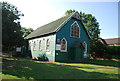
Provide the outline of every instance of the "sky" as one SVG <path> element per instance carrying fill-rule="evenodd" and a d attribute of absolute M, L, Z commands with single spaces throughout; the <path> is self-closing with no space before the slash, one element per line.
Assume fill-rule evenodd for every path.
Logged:
<path fill-rule="evenodd" d="M 65 12 L 70 9 L 73 9 L 79 12 L 80 11 L 81 11 L 87 14 L 91 14 L 96 18 L 99 23 L 100 26 L 99 27 L 101 30 L 100 37 L 105 38 L 103 39 L 110 38 L 114 38 L 118 37 L 118 0 L 106 0 L 108 1 L 102 0 L 96 0 L 98 1 L 92 0 L 83 0 L 85 1 L 77 0 L 0 0 L 1 1 L 6 1 L 11 4 L 17 7 L 19 11 L 21 11 L 24 15 L 20 20 L 22 28 L 23 27 L 30 27 L 34 29 L 34 30 L 43 25 L 53 21 L 65 15 Z"/>

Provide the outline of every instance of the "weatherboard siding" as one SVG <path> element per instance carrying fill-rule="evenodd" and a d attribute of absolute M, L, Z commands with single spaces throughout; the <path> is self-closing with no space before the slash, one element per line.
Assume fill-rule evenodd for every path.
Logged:
<path fill-rule="evenodd" d="M 31 48 L 30 48 L 32 56 L 33 57 L 38 57 L 43 59 L 47 59 L 51 61 L 54 61 L 55 59 L 55 43 L 56 37 L 55 39 L 56 35 L 54 33 L 53 35 L 49 35 L 44 37 L 41 37 L 29 40 L 30 45 L 31 43 Z M 46 44 L 48 38 L 50 41 L 50 47 L 49 51 L 46 51 Z M 39 42 L 41 39 L 41 51 L 39 48 Z M 34 40 L 36 43 L 35 50 L 33 50 L 34 44 Z"/>
<path fill-rule="evenodd" d="M 82 23 L 80 21 L 73 18 L 69 20 L 56 34 L 56 39 L 58 39 L 62 40 L 64 37 L 67 41 L 67 52 L 56 51 L 56 60 L 60 61 L 59 60 L 61 59 L 62 60 L 70 59 L 72 57 L 70 55 L 71 51 L 70 53 L 70 48 L 75 42 L 79 40 L 80 41 L 83 43 L 84 42 L 88 43 L 87 44 L 87 50 L 88 48 L 87 52 L 89 55 L 89 50 L 88 52 L 89 48 L 89 44 L 90 46 L 89 39 L 89 38 L 84 28 L 83 27 Z M 77 22 L 80 28 L 80 38 L 76 38 L 70 37 L 70 33 L 71 29 L 70 29 L 72 24 L 76 21 Z M 79 57 L 83 58 L 83 52 L 83 51 L 81 48 L 82 54 L 82 56 Z M 76 59 L 79 59 L 77 57 L 76 55 Z"/>

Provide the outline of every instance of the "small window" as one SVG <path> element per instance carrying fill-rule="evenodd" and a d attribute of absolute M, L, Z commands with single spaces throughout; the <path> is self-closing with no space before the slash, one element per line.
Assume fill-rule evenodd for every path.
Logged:
<path fill-rule="evenodd" d="M 64 37 L 61 41 L 61 51 L 66 52 L 67 50 L 67 42 L 65 38 Z"/>
<path fill-rule="evenodd" d="M 86 42 L 83 43 L 84 48 L 84 52 L 86 55 L 87 51 L 87 46 Z"/>
<path fill-rule="evenodd" d="M 42 50 L 41 43 L 41 39 L 39 42 L 39 50 L 41 51 Z"/>
<path fill-rule="evenodd" d="M 36 42 L 34 40 L 33 47 L 34 52 L 36 47 Z"/>
<path fill-rule="evenodd" d="M 71 26 L 71 37 L 78 38 L 80 37 L 80 29 L 78 23 L 75 21 Z"/>
<path fill-rule="evenodd" d="M 47 39 L 46 44 L 46 51 L 50 51 L 50 43 L 49 39 Z"/>

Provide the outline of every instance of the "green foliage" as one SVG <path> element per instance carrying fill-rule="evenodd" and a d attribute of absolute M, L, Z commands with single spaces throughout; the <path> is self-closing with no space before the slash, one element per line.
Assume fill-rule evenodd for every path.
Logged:
<path fill-rule="evenodd" d="M 120 46 L 107 46 L 106 49 L 104 56 L 104 58 L 113 59 L 111 58 L 120 59 Z"/>
<path fill-rule="evenodd" d="M 68 10 L 67 10 L 65 14 L 66 15 L 68 15 L 76 11 L 74 10 L 70 10 L 72 9 Z"/>
<path fill-rule="evenodd" d="M 94 58 L 103 58 L 104 56 L 104 54 L 106 50 L 106 46 L 103 44 L 98 40 L 91 40 L 93 41 L 89 41 L 91 42 L 90 49 L 91 56 Z"/>
<path fill-rule="evenodd" d="M 30 33 L 34 31 L 32 28 L 28 28 L 22 27 L 21 31 L 23 32 L 23 36 L 24 38 L 30 34 Z"/>
<path fill-rule="evenodd" d="M 100 31 L 99 27 L 99 23 L 98 23 L 96 18 L 90 14 L 87 14 L 80 12 L 81 18 L 84 24 L 90 35 L 92 39 L 98 39 L 99 37 Z"/>
<path fill-rule="evenodd" d="M 23 33 L 19 30 L 21 30 L 21 26 L 19 20 L 20 20 L 20 16 L 23 16 L 23 14 L 19 11 L 16 9 L 18 8 L 6 2 L 3 2 L 1 3 L 2 7 L 2 42 L 3 46 L 2 44 L 3 48 L 3 51 L 7 50 L 8 51 L 12 50 L 12 47 L 15 46 L 21 46 L 22 44 L 23 39 L 22 34 Z"/>
<path fill-rule="evenodd" d="M 120 46 L 107 46 L 103 44 L 99 41 L 97 41 L 95 42 L 91 45 L 91 50 L 89 51 L 93 54 L 90 55 L 94 58 L 101 58 L 114 59 L 120 59 L 120 54 L 119 56 L 120 52 L 119 49 L 120 51 Z M 93 42 L 93 41 L 92 40 L 92 42 Z"/>

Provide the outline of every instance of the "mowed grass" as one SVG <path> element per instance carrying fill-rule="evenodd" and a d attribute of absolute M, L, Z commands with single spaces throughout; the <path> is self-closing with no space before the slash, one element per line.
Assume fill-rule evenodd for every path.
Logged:
<path fill-rule="evenodd" d="M 65 65 L 59 65 L 47 63 L 43 63 L 39 61 L 29 60 L 31 59 L 17 58 L 3 58 L 2 63 L 2 79 L 28 79 L 26 80 L 32 79 L 36 80 L 37 79 L 118 79 L 118 67 L 109 66 L 105 66 L 92 64 L 74 63 L 62 63 Z"/>

